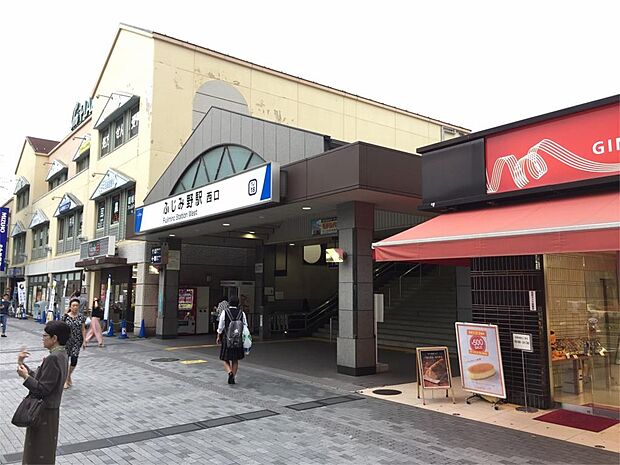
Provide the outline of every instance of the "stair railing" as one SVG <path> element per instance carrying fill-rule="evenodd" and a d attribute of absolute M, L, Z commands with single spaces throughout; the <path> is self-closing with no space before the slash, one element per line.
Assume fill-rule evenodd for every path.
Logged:
<path fill-rule="evenodd" d="M 420 283 L 421 281 L 421 269 L 422 265 L 421 263 L 417 263 L 411 267 L 399 276 L 399 298 L 402 298 L 402 281 L 404 277 L 405 277 L 412 272 L 417 269 L 419 269 L 420 273 Z"/>

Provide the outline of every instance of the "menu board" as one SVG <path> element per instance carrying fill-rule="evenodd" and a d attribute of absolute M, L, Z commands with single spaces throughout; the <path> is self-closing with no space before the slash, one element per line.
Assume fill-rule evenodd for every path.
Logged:
<path fill-rule="evenodd" d="M 447 389 L 451 387 L 451 377 L 448 351 L 447 347 L 425 347 L 416 349 L 417 354 L 419 371 L 419 379 L 421 379 L 423 388 L 428 389 Z"/>
<path fill-rule="evenodd" d="M 499 340 L 498 326 L 494 325 L 463 323 L 455 322 L 459 356 L 459 360 L 462 384 L 464 390 L 474 393 L 487 395 L 499 398 L 506 398 L 506 392 Z"/>

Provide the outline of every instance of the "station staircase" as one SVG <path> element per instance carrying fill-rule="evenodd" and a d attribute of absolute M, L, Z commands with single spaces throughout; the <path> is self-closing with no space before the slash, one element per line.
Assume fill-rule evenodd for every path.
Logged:
<path fill-rule="evenodd" d="M 447 346 L 451 354 L 456 354 L 456 342 L 454 325 L 457 313 L 456 302 L 455 268 L 446 266 L 422 265 L 409 265 L 407 269 L 399 267 L 380 278 L 375 277 L 375 293 L 384 293 L 384 322 L 378 324 L 378 344 L 383 348 L 413 350 L 421 346 Z M 330 324 L 328 320 L 311 334 L 314 338 L 330 339 Z M 335 343 L 338 333 L 337 312 L 331 317 L 331 340 Z"/>

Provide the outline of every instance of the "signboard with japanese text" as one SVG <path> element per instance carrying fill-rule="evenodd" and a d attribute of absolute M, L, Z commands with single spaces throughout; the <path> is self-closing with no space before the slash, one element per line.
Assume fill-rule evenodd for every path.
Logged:
<path fill-rule="evenodd" d="M 264 204 L 279 202 L 279 165 L 275 163 L 270 163 L 190 191 L 175 195 L 155 203 L 135 209 L 135 233 L 142 233 L 160 229 L 172 227 L 221 214 Z"/>
<path fill-rule="evenodd" d="M 5 271 L 6 267 L 7 244 L 8 240 L 9 222 L 9 208 L 4 207 L 0 207 L 0 271 Z"/>
<path fill-rule="evenodd" d="M 533 352 L 532 334 L 514 333 L 512 334 L 513 346 L 514 349 L 523 351 L 528 352 Z"/>
<path fill-rule="evenodd" d="M 459 356 L 460 371 L 463 389 L 475 393 L 501 398 L 506 398 L 506 391 L 500 347 L 498 327 L 494 325 L 463 323 L 455 323 Z"/>

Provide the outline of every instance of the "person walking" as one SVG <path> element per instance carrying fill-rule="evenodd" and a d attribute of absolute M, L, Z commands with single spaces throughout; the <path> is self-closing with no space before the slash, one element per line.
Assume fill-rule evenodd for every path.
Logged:
<path fill-rule="evenodd" d="M 70 302 L 70 306 L 67 312 L 63 315 L 62 320 L 64 322 L 70 327 L 71 332 L 71 336 L 69 340 L 66 344 L 66 349 L 67 353 L 70 358 L 70 364 L 64 387 L 66 390 L 72 386 L 72 374 L 74 371 L 77 364 L 80 351 L 84 344 L 85 338 L 85 326 L 86 316 L 79 312 L 80 300 L 74 297 Z"/>
<path fill-rule="evenodd" d="M 235 384 L 235 378 L 237 374 L 239 364 L 239 360 L 244 359 L 244 351 L 242 341 L 243 328 L 247 323 L 246 315 L 239 307 L 239 301 L 238 297 L 234 296 L 228 301 L 229 307 L 221 313 L 218 325 L 216 343 L 221 345 L 220 358 L 228 375 L 228 384 Z M 231 332 L 230 329 L 237 329 L 237 333 L 239 326 L 241 331 L 238 335 L 238 340 L 230 341 Z M 226 334 L 222 336 L 226 329 Z"/>
<path fill-rule="evenodd" d="M 0 323 L 2 327 L 1 337 L 7 337 L 6 334 L 7 322 L 9 314 L 10 303 L 8 294 L 4 294 L 0 303 Z"/>
<path fill-rule="evenodd" d="M 58 439 L 60 405 L 63 392 L 63 383 L 66 379 L 68 368 L 67 354 L 64 346 L 70 338 L 71 331 L 67 324 L 61 321 L 50 321 L 45 326 L 42 339 L 44 348 L 49 351 L 49 355 L 43 359 L 42 363 L 36 371 L 31 370 L 24 362 L 30 354 L 25 350 L 20 351 L 17 358 L 18 367 L 17 372 L 20 377 L 24 379 L 23 385 L 29 390 L 29 394 L 43 399 L 43 406 L 41 410 L 38 425 L 26 428 L 22 464 L 54 464 Z"/>
<path fill-rule="evenodd" d="M 93 302 L 91 314 L 91 321 L 90 326 L 85 336 L 84 343 L 84 347 L 86 348 L 89 341 L 94 336 L 98 342 L 99 347 L 104 347 L 101 325 L 100 323 L 104 316 L 103 309 L 100 304 L 98 298 L 94 298 Z"/>

